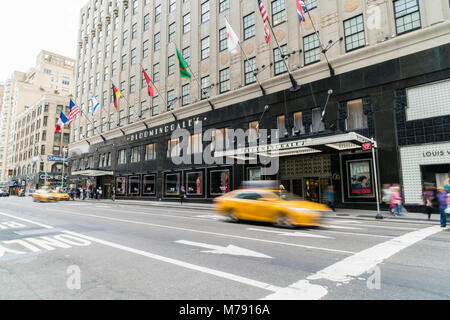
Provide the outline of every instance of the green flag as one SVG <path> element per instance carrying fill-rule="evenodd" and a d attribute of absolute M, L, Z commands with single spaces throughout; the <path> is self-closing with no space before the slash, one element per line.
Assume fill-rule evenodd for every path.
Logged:
<path fill-rule="evenodd" d="M 191 77 L 190 73 L 187 70 L 187 64 L 183 57 L 178 50 L 179 49 L 176 49 L 179 62 L 180 68 L 180 73 L 181 77 L 187 78 L 190 79 Z"/>

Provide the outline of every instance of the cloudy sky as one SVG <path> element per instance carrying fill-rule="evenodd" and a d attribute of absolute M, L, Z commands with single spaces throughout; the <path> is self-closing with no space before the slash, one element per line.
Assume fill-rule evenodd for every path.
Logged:
<path fill-rule="evenodd" d="M 2 7 L 0 11 L 1 48 L 0 53 L 0 82 L 4 82 L 11 75 L 14 70 L 22 71 L 26 71 L 35 65 L 36 57 L 40 50 L 44 49 L 70 57 L 75 58 L 76 54 L 79 17 L 79 12 L 82 7 L 89 0 L 14 0 L 12 1 L 2 1 Z"/>

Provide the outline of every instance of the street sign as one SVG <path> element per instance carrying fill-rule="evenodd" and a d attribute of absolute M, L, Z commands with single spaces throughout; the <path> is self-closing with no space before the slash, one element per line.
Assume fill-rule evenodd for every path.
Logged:
<path fill-rule="evenodd" d="M 64 162 L 68 162 L 68 158 L 66 157 L 58 156 L 54 156 L 48 155 L 47 157 L 47 161 Z"/>
<path fill-rule="evenodd" d="M 372 148 L 372 143 L 370 142 L 368 143 L 366 143 L 362 145 L 363 151 L 371 150 Z"/>

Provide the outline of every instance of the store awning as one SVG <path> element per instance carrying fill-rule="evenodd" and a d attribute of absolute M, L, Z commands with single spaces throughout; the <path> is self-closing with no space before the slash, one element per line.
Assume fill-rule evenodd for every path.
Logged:
<path fill-rule="evenodd" d="M 72 172 L 72 176 L 94 177 L 107 176 L 113 176 L 115 172 L 111 171 L 95 170 L 83 170 L 85 171 L 80 171 Z"/>
<path fill-rule="evenodd" d="M 297 140 L 257 146 L 251 146 L 243 148 L 239 148 L 234 150 L 216 151 L 214 155 L 216 157 L 226 157 L 244 160 L 251 160 L 253 156 L 259 155 L 269 157 L 278 157 L 328 152 L 337 152 L 358 149 L 362 149 L 362 145 L 371 142 L 372 140 L 354 132 L 349 133 Z"/>

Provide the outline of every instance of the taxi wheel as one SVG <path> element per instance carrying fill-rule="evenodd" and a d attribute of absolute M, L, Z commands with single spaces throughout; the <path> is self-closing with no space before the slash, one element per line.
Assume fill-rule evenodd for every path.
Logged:
<path fill-rule="evenodd" d="M 274 225 L 278 227 L 285 228 L 293 228 L 294 226 L 291 221 L 291 220 L 288 215 L 284 213 L 280 213 L 276 218 Z"/>
<path fill-rule="evenodd" d="M 235 223 L 239 221 L 238 217 L 234 214 L 232 210 L 228 210 L 226 215 L 231 222 L 235 222 Z"/>

